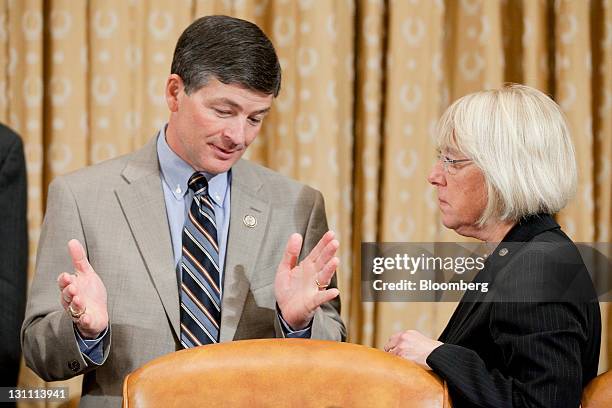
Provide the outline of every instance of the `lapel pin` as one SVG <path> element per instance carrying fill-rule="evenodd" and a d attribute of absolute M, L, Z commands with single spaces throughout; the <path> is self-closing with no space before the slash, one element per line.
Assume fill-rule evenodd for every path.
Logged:
<path fill-rule="evenodd" d="M 257 220 L 254 216 L 250 215 L 245 215 L 243 219 L 243 221 L 246 226 L 250 228 L 254 228 L 257 224 Z"/>
<path fill-rule="evenodd" d="M 502 257 L 508 254 L 508 252 L 509 252 L 507 248 L 503 248 L 498 252 L 499 256 L 503 256 Z"/>

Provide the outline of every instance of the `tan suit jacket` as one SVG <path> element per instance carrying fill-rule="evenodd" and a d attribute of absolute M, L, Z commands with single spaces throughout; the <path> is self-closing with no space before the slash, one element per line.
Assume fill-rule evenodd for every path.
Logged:
<path fill-rule="evenodd" d="M 46 213 L 39 244 L 35 277 L 32 284 L 22 331 L 22 346 L 27 365 L 46 381 L 62 380 L 84 373 L 82 407 L 120 406 L 122 381 L 127 374 L 152 359 L 179 349 L 179 293 L 156 147 L 155 137 L 147 145 L 138 151 L 55 179 L 50 185 Z M 245 160 L 241 160 L 232 167 L 231 210 L 225 270 L 220 341 L 283 336 L 275 310 L 274 277 L 289 235 L 297 231 L 305 237 L 301 256 L 307 255 L 328 228 L 322 196 L 319 192 Z M 75 338 L 72 321 L 60 304 L 56 280 L 59 273 L 73 270 L 66 243 L 74 237 L 84 244 L 91 264 L 107 287 L 110 334 L 104 344 L 104 362 L 100 367 L 82 356 Z M 345 339 L 345 328 L 339 315 L 339 299 L 322 306 L 316 313 L 312 328 L 312 338 L 338 340 Z M 248 214 L 258 219 L 255 228 L 248 228 L 242 220 Z"/>

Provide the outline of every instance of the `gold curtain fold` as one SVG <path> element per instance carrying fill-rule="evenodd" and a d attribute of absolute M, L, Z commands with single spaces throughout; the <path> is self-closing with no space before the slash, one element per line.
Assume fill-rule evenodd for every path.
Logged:
<path fill-rule="evenodd" d="M 350 303 L 349 338 L 358 343 L 370 346 L 374 344 L 374 326 L 375 306 L 373 302 L 361 302 L 361 276 L 360 247 L 362 242 L 373 242 L 379 239 L 380 173 L 381 161 L 380 154 L 382 142 L 383 118 L 384 75 L 383 70 L 385 56 L 385 27 L 387 23 L 384 5 L 380 2 L 360 0 L 357 7 L 356 22 L 355 48 L 359 51 L 356 56 L 355 101 L 355 139 L 353 201 L 354 205 L 352 232 L 353 265 Z"/>
<path fill-rule="evenodd" d="M 434 242 L 437 238 L 437 200 L 433 189 L 428 185 L 427 176 L 434 161 L 435 153 L 431 135 L 436 122 L 442 111 L 445 85 L 443 67 L 444 5 L 440 2 L 431 2 L 427 8 L 417 2 L 390 2 L 388 10 L 386 59 L 383 128 L 380 222 L 379 240 L 394 242 Z M 413 327 L 429 337 L 437 337 L 447 319 L 446 315 L 441 326 L 436 317 L 441 308 L 448 306 L 443 304 L 390 302 L 376 304 L 374 346 L 382 348 L 391 334 Z"/>
<path fill-rule="evenodd" d="M 0 119 L 24 137 L 28 174 L 28 218 L 30 238 L 30 276 L 33 270 L 48 184 L 54 177 L 138 148 L 153 136 L 168 117 L 163 91 L 177 37 L 194 18 L 211 14 L 228 14 L 255 22 L 269 35 L 276 47 L 283 70 L 283 87 L 259 137 L 246 153 L 249 158 L 322 190 L 331 226 L 341 240 L 339 282 L 350 341 L 380 348 L 396 332 L 413 327 L 434 338 L 440 333 L 456 304 L 450 303 L 366 303 L 361 301 L 360 244 L 371 241 L 463 241 L 440 223 L 434 191 L 425 180 L 435 155 L 431 138 L 435 122 L 450 102 L 470 92 L 499 86 L 508 81 L 525 83 L 547 92 L 562 106 L 572 130 L 579 167 L 579 188 L 575 199 L 557 218 L 574 240 L 610 242 L 612 209 L 612 0 L 128 0 L 0 0 Z M 602 304 L 604 327 L 600 371 L 608 369 L 611 343 L 608 304 Z M 21 386 L 40 386 L 45 384 L 26 368 L 22 369 Z M 78 396 L 80 379 L 69 380 L 71 395 Z M 61 404 L 21 403 L 20 407 L 57 406 Z M 78 404 L 77 396 L 63 407 Z"/>

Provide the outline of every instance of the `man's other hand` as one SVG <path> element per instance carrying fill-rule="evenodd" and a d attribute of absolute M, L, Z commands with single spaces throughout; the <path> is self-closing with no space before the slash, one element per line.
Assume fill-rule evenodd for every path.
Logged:
<path fill-rule="evenodd" d="M 107 293 L 105 286 L 90 264 L 86 256 L 84 248 L 78 240 L 74 239 L 68 242 L 68 248 L 74 268 L 74 274 L 63 272 L 58 277 L 61 303 L 64 308 L 72 317 L 73 321 L 82 337 L 86 339 L 94 339 L 108 327 Z"/>

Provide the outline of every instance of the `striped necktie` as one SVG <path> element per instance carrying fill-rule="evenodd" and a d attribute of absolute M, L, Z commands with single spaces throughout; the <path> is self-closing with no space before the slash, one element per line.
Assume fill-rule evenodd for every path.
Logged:
<path fill-rule="evenodd" d="M 184 226 L 182 234 L 182 257 L 179 265 L 181 269 L 180 314 L 181 327 L 180 334 L 183 347 L 188 348 L 218 342 L 221 317 L 221 287 L 219 265 L 219 253 L 215 215 L 211 199 L 208 193 L 208 183 L 203 173 L 195 172 L 188 181 L 188 188 L 193 191 L 194 195 Z"/>

